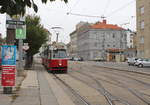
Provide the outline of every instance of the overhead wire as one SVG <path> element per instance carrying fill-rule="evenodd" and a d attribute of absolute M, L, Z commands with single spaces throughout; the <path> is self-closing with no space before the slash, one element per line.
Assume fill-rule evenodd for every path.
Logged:
<path fill-rule="evenodd" d="M 103 14 L 105 16 L 104 14 L 108 11 L 106 11 L 109 6 L 111 0 L 107 0 L 107 3 L 104 9 Z"/>
<path fill-rule="evenodd" d="M 99 16 L 89 15 L 83 14 L 73 13 L 69 13 L 68 11 L 67 15 L 71 15 L 84 17 L 90 17 L 101 18 L 103 16 Z"/>
<path fill-rule="evenodd" d="M 72 8 L 71 7 L 69 12 L 71 12 L 79 2 L 81 0 L 77 0 L 75 4 L 74 4 Z"/>
<path fill-rule="evenodd" d="M 109 17 L 113 15 L 121 10 L 125 8 L 134 2 L 136 1 L 134 0 L 130 2 L 115 10 L 108 14 L 107 17 Z"/>
<path fill-rule="evenodd" d="M 73 6 L 74 7 L 70 8 L 69 12 L 70 12 L 74 9 L 79 2 L 81 0 L 77 0 Z M 67 14 L 68 12 L 66 13 L 65 11 L 65 16 L 61 19 L 64 20 L 60 23 L 61 27 L 65 21 L 63 21 L 67 18 L 65 17 L 69 14 Z M 65 36 L 64 39 L 66 41 L 68 36 Z M 65 30 L 62 31 L 65 33 Z M 68 7 L 69 9 L 69 6 Z"/>
<path fill-rule="evenodd" d="M 117 9 L 110 13 L 108 14 L 110 15 L 106 15 L 106 17 L 103 16 L 105 15 L 98 16 L 90 15 L 77 13 L 69 12 L 67 12 L 67 15 L 71 15 L 85 17 L 90 17 L 94 18 L 92 17 L 96 18 L 106 18 L 111 16 L 116 13 L 125 8 L 134 2 L 136 2 L 134 1 L 136 0 L 132 1 L 128 3 Z M 109 1 L 110 3 L 110 0 Z"/>

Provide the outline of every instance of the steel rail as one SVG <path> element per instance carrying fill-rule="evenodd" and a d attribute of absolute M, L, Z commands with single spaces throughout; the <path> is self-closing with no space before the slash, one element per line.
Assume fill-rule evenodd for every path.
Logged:
<path fill-rule="evenodd" d="M 119 87 L 121 87 L 128 90 L 129 92 L 138 98 L 145 103 L 149 105 L 150 105 L 150 101 L 145 98 L 141 95 L 142 94 L 133 89 L 128 87 L 123 83 L 111 77 L 111 78 L 108 76 L 107 77 L 114 80 L 118 82 L 120 82 L 118 83 L 122 85 Z"/>
<path fill-rule="evenodd" d="M 110 93 L 103 87 L 99 81 L 98 81 L 92 76 L 82 72 L 79 72 L 80 73 L 89 77 L 91 77 L 89 78 L 96 82 L 99 88 L 97 88 L 93 86 L 90 85 L 90 88 L 91 87 L 97 90 L 102 94 L 103 94 L 106 99 L 110 105 L 115 105 L 114 102 L 114 101 L 118 101 L 123 104 L 126 105 L 132 105 L 130 104 L 126 101 L 123 100 L 118 97 L 111 95 L 111 93 Z M 89 86 L 89 84 L 86 82 L 70 74 L 70 76 L 71 76 L 76 79 L 81 81 Z M 79 71 L 75 71 L 77 72 Z"/>
<path fill-rule="evenodd" d="M 91 104 L 87 101 L 80 95 L 71 87 L 64 81 L 61 79 L 55 74 L 52 75 L 58 80 L 69 89 L 70 89 L 70 90 L 78 99 L 84 103 L 84 105 L 93 105 Z"/>
<path fill-rule="evenodd" d="M 134 75 L 127 74 L 128 76 L 124 75 L 121 74 L 121 75 L 117 74 L 117 73 L 111 72 L 112 74 L 114 74 L 114 75 L 123 76 L 131 79 L 136 81 L 146 86 L 150 87 L 150 84 L 149 83 L 145 83 L 146 82 L 141 81 L 132 77 L 129 77 Z M 134 73 L 134 72 L 130 72 L 130 71 L 123 71 L 123 70 L 119 70 L 118 69 L 117 70 L 113 68 L 106 68 L 106 69 L 111 69 L 111 70 L 114 69 L 115 71 L 121 71 L 121 72 L 130 72 L 130 73 Z M 135 73 L 137 73 L 142 75 L 145 75 L 145 74 L 143 74 L 136 72 Z M 101 71 L 101 72 L 109 72 L 109 71 Z M 98 68 L 97 66 L 96 67 L 94 66 L 95 68 Z M 101 67 L 101 68 L 105 68 L 105 67 Z M 147 77 L 146 79 L 148 79 Z M 100 68 L 100 67 L 99 68 Z M 91 71 L 92 72 L 92 71 Z M 94 73 L 94 72 L 93 72 Z"/>
<path fill-rule="evenodd" d="M 121 86 L 119 85 L 119 87 L 121 87 L 127 89 L 129 92 L 138 98 L 142 101 L 147 104 L 150 105 L 150 101 L 143 97 L 140 92 L 140 93 L 134 90 L 134 89 L 129 88 L 126 85 L 119 81 L 109 76 L 106 77 L 109 77 L 110 79 L 112 79 L 120 83 L 119 84 L 121 84 Z M 84 73 L 83 72 L 75 71 L 84 74 L 84 75 L 87 75 L 87 74 Z M 95 81 L 99 82 L 95 79 Z M 100 78 L 97 78 L 97 79 L 100 79 Z M 90 75 L 88 75 L 89 77 Z M 148 86 L 150 86 L 148 85 Z M 106 75 L 105 75 L 106 76 Z M 92 77 L 92 76 L 91 76 Z M 118 86 L 118 85 L 117 85 Z"/>
<path fill-rule="evenodd" d="M 97 65 L 93 65 L 93 67 L 102 68 L 104 68 L 116 71 L 120 71 L 124 72 L 135 73 L 143 75 L 150 76 L 150 74 L 148 74 L 136 71 L 124 70 L 120 70 L 122 69 L 108 67 Z"/>
<path fill-rule="evenodd" d="M 150 84 L 137 79 L 136 79 L 132 77 L 129 77 L 134 75 L 127 74 L 128 76 L 122 74 L 118 74 L 113 72 L 110 73 L 118 76 L 122 76 L 128 78 L 129 78 L 138 82 L 146 86 L 150 87 Z M 108 72 L 106 71 L 100 71 L 103 72 Z M 147 78 L 146 77 L 146 79 L 147 79 Z"/>

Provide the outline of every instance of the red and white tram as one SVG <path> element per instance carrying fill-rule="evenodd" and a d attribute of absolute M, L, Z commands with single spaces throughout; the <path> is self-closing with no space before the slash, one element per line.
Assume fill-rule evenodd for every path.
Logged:
<path fill-rule="evenodd" d="M 60 45 L 56 44 L 58 45 L 52 45 L 46 46 L 44 50 L 41 55 L 42 57 L 42 64 L 47 68 L 48 72 L 59 71 L 61 71 L 67 73 L 68 63 L 67 55 L 66 50 L 64 47 L 65 46 Z"/>

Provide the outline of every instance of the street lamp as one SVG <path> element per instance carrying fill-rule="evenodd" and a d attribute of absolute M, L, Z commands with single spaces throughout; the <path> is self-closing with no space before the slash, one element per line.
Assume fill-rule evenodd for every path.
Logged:
<path fill-rule="evenodd" d="M 56 42 L 58 42 L 59 35 L 60 31 L 60 30 L 64 29 L 61 27 L 53 27 L 49 29 L 53 29 L 56 34 Z"/>

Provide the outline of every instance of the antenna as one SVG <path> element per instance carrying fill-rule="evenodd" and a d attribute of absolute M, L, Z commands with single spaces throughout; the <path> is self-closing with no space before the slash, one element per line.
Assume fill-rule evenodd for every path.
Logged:
<path fill-rule="evenodd" d="M 105 20 L 106 18 L 103 14 L 101 17 L 102 20 Z"/>

